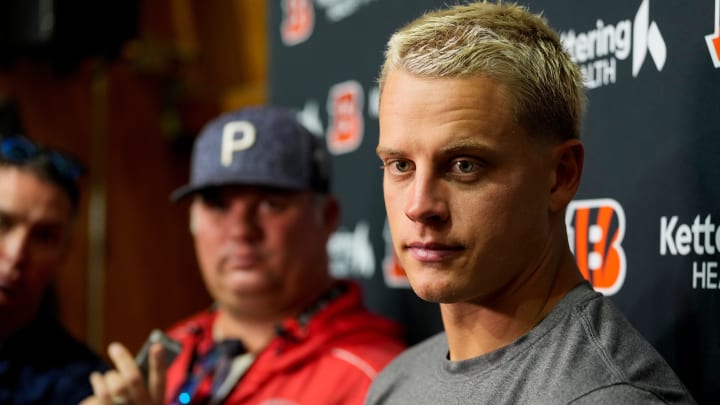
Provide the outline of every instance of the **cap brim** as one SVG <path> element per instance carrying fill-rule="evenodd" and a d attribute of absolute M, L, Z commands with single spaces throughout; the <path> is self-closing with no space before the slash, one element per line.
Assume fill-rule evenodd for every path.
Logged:
<path fill-rule="evenodd" d="M 313 189 L 298 185 L 259 180 L 255 181 L 249 180 L 239 180 L 220 182 L 197 185 L 188 184 L 177 189 L 170 194 L 170 200 L 173 202 L 177 202 L 192 195 L 207 189 L 219 187 L 244 186 L 255 186 L 266 187 L 289 190 L 300 191 L 305 190 L 312 191 Z M 328 192 L 326 191 L 314 190 L 320 192 Z"/>
<path fill-rule="evenodd" d="M 184 198 L 189 196 L 193 194 L 201 189 L 200 187 L 195 187 L 188 184 L 177 189 L 170 194 L 170 200 L 173 202 L 178 202 Z"/>

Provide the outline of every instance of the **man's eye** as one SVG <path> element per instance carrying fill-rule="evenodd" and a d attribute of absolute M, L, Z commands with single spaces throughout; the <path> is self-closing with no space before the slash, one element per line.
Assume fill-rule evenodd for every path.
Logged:
<path fill-rule="evenodd" d="M 470 160 L 464 159 L 466 160 L 457 160 L 453 162 L 451 167 L 451 171 L 462 174 L 468 174 L 476 172 L 479 170 L 480 166 L 477 162 Z"/>
<path fill-rule="evenodd" d="M 261 202 L 261 206 L 268 210 L 275 212 L 283 211 L 289 204 L 288 199 L 280 197 L 265 197 Z"/>
<path fill-rule="evenodd" d="M 31 235 L 32 240 L 41 245 L 55 245 L 61 242 L 62 235 L 62 231 L 59 227 L 53 226 L 47 227 L 41 227 L 33 231 Z"/>
<path fill-rule="evenodd" d="M 213 209 L 220 210 L 227 208 L 227 202 L 225 198 L 219 193 L 215 190 L 211 189 L 200 193 L 200 197 L 203 204 L 209 208 Z"/>
<path fill-rule="evenodd" d="M 401 160 L 397 160 L 389 162 L 388 161 L 387 167 L 389 167 L 392 172 L 397 173 L 404 173 L 409 171 L 412 169 L 412 165 L 409 161 Z"/>

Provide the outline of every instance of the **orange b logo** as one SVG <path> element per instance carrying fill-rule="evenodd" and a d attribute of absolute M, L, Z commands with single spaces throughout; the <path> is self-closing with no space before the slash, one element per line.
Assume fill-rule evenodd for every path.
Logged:
<path fill-rule="evenodd" d="M 386 219 L 384 227 L 383 236 L 385 243 L 385 256 L 383 260 L 382 267 L 385 284 L 390 287 L 399 288 L 406 288 L 410 286 L 407 274 L 398 261 L 397 255 L 395 254 L 390 233 L 389 226 Z"/>
<path fill-rule="evenodd" d="M 566 213 L 566 223 L 570 247 L 575 255 L 578 267 L 583 276 L 593 285 L 594 289 L 606 295 L 612 295 L 618 292 L 623 284 L 626 272 L 626 256 L 621 244 L 625 231 L 625 215 L 621 205 L 615 200 L 611 199 L 573 200 L 568 206 Z"/>
<path fill-rule="evenodd" d="M 314 10 L 312 0 L 285 0 L 282 2 L 283 16 L 281 27 L 281 37 L 284 44 L 290 46 L 303 42 L 309 38 L 313 31 L 314 27 Z"/>
<path fill-rule="evenodd" d="M 335 155 L 353 152 L 358 149 L 362 141 L 364 128 L 363 108 L 364 98 L 363 90 L 359 83 L 351 80 L 333 85 L 329 92 L 328 102 L 327 106 L 329 118 L 329 124 L 326 139 L 329 151 Z"/>

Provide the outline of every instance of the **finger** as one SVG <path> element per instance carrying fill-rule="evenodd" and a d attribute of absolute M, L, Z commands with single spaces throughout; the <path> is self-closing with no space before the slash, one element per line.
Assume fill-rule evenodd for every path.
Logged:
<path fill-rule="evenodd" d="M 164 398 L 166 379 L 167 360 L 165 356 L 165 351 L 161 343 L 155 343 L 150 347 L 149 358 L 149 372 L 148 385 L 150 397 L 152 398 L 155 403 L 161 403 Z"/>
<path fill-rule="evenodd" d="M 86 398 L 82 403 L 84 405 L 115 405 L 121 403 L 127 403 L 128 400 L 127 391 L 122 378 L 117 371 L 111 370 L 104 374 L 96 372 L 92 373 L 90 377 L 90 382 L 95 394 L 93 397 Z M 117 402 L 119 400 L 122 402 Z"/>
<path fill-rule="evenodd" d="M 107 390 L 107 395 L 111 400 L 113 396 L 114 397 L 129 397 L 130 390 L 127 383 L 121 374 L 116 370 L 112 370 L 105 373 L 104 379 Z"/>
<path fill-rule="evenodd" d="M 86 398 L 79 403 L 79 405 L 103 405 L 104 403 L 98 397 L 94 396 L 91 396 Z"/>
<path fill-rule="evenodd" d="M 104 375 L 98 372 L 93 372 L 90 376 L 90 383 L 93 389 L 94 396 L 85 400 L 90 402 L 88 403 L 102 405 L 110 403 L 110 397 L 111 395 L 106 383 Z"/>
<path fill-rule="evenodd" d="M 123 395 L 127 396 L 137 403 L 145 403 L 149 401 L 149 398 L 141 372 L 136 364 L 133 356 L 122 344 L 114 342 L 109 345 L 108 349 L 108 353 L 114 364 L 117 369 L 117 381 L 111 371 L 107 373 L 107 381 L 110 385 L 110 388 L 113 395 Z"/>

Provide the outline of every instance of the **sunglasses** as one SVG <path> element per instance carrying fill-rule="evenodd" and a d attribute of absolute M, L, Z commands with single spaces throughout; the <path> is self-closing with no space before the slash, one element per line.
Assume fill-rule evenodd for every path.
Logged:
<path fill-rule="evenodd" d="M 59 175 L 66 179 L 74 182 L 82 174 L 83 169 L 79 162 L 73 158 L 69 156 L 53 150 L 37 145 L 27 138 L 16 134 L 15 136 L 3 137 L 0 143 L 0 157 L 9 163 L 21 165 L 36 159 L 47 159 L 54 171 Z"/>

